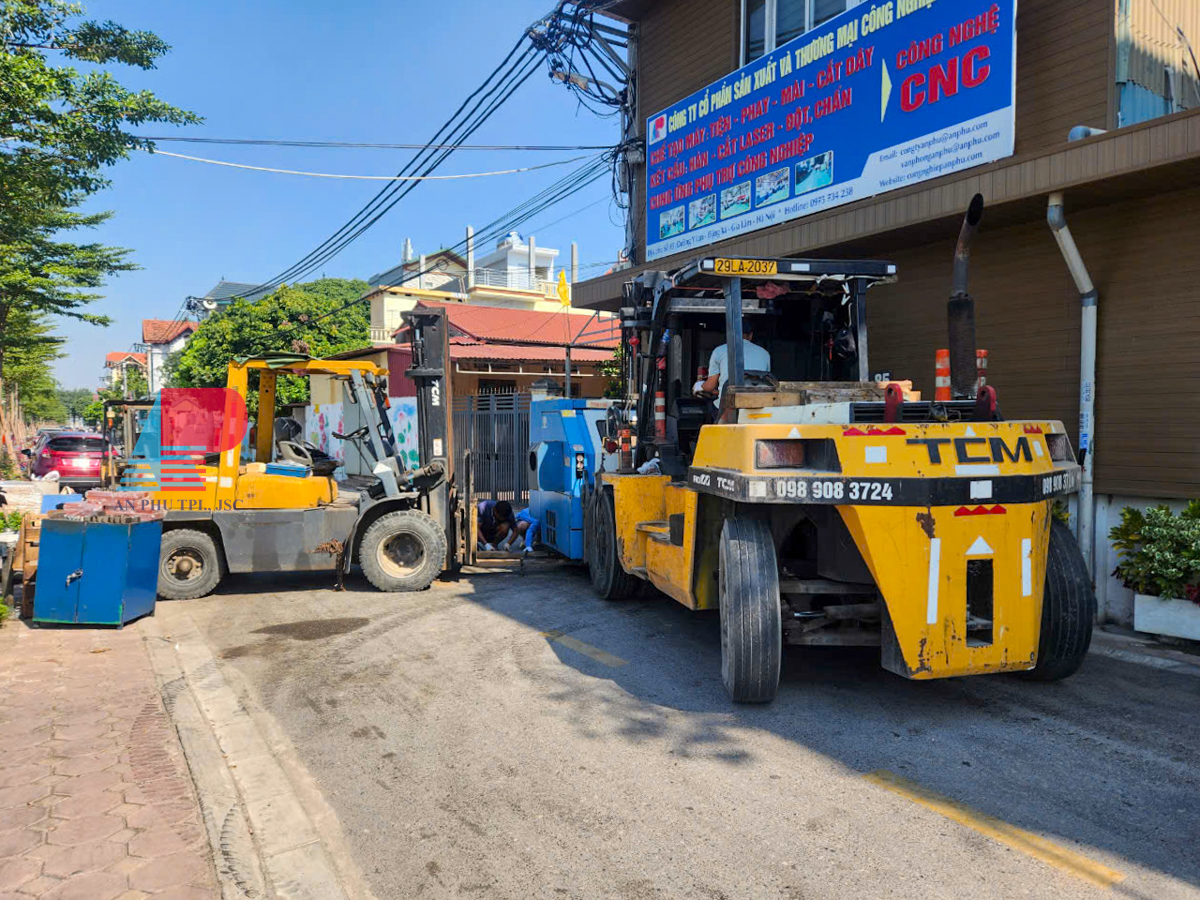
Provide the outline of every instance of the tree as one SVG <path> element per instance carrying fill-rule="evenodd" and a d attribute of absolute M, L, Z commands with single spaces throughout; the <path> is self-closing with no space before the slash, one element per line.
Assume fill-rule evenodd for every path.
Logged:
<path fill-rule="evenodd" d="M 202 323 L 173 364 L 168 384 L 172 387 L 220 387 L 226 384 L 228 363 L 235 358 L 273 352 L 302 352 L 319 357 L 368 346 L 370 327 L 368 304 L 355 302 L 370 288 L 366 282 L 337 279 L 323 279 L 314 282 L 282 287 L 274 293 L 254 302 L 238 299 L 224 310 L 211 316 Z M 303 402 L 308 399 L 307 379 L 288 376 L 278 380 L 277 403 Z M 256 412 L 256 398 L 252 396 L 247 399 L 250 412 Z"/>
<path fill-rule="evenodd" d="M 88 311 L 107 275 L 135 268 L 124 249 L 59 240 L 60 233 L 96 226 L 111 214 L 74 212 L 86 198 L 108 186 L 102 170 L 139 149 L 152 149 L 153 144 L 124 130 L 148 123 L 192 124 L 201 121 L 197 116 L 164 103 L 148 91 L 129 92 L 103 69 L 82 73 L 69 65 L 53 64 L 49 56 L 96 65 L 118 63 L 149 70 L 170 49 L 160 38 L 147 31 L 131 31 L 117 24 L 81 20 L 82 6 L 65 0 L 0 0 L 0 361 L 3 374 L 6 356 L 19 344 L 10 331 L 10 321 L 19 311 L 42 323 L 47 315 L 65 316 L 106 326 L 109 317 Z"/>
<path fill-rule="evenodd" d="M 96 392 L 90 389 L 84 388 L 67 389 L 59 387 L 58 392 L 58 398 L 67 412 L 68 420 L 74 417 L 83 418 L 85 409 L 94 401 Z"/>
<path fill-rule="evenodd" d="M 21 419 L 26 422 L 41 421 L 62 421 L 66 412 L 57 399 L 58 386 L 49 373 L 49 364 L 60 356 L 61 339 L 52 335 L 44 317 L 33 316 L 22 310 L 14 310 L 5 329 L 0 334 L 0 344 L 7 344 L 10 350 L 5 357 L 0 375 L 7 391 L 10 410 L 16 405 L 15 398 L 20 397 Z M 10 428 L 16 424 L 10 421 Z"/>

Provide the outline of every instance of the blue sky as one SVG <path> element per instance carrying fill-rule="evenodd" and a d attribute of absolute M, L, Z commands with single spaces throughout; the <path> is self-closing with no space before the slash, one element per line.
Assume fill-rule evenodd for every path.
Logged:
<path fill-rule="evenodd" d="M 145 134 L 393 143 L 423 143 L 501 60 L 526 26 L 550 10 L 554 0 L 445 0 L 436 4 L 374 0 L 207 0 L 187 3 L 156 0 L 91 0 L 86 16 L 156 32 L 174 48 L 154 71 L 115 68 L 114 73 L 129 88 L 145 89 L 205 117 L 204 125 L 188 128 L 147 126 Z M 106 353 L 139 341 L 142 318 L 174 318 L 185 296 L 205 294 L 219 279 L 261 283 L 300 259 L 358 210 L 382 186 L 380 182 L 331 180 L 253 172 L 141 154 L 111 170 L 113 185 L 89 205 L 116 213 L 94 236 L 103 242 L 132 249 L 141 270 L 112 279 L 92 308 L 116 319 L 108 329 L 62 320 L 57 329 L 69 339 L 55 374 L 64 387 L 96 387 Z M 365 277 L 398 262 L 404 237 L 411 237 L 418 253 L 461 241 L 466 224 L 482 226 L 567 173 L 567 166 L 537 172 L 452 183 L 425 182 L 323 270 L 328 277 Z M 611 145 L 618 140 L 618 123 L 581 109 L 567 90 L 540 71 L 470 139 L 474 143 Z M 557 224 L 547 224 L 611 195 L 604 178 L 521 228 L 542 246 L 558 247 L 566 261 L 571 240 L 578 241 L 583 264 L 614 260 L 622 243 L 619 211 L 603 201 Z M 410 151 L 248 147 L 168 143 L 160 149 L 196 156 L 280 168 L 352 174 L 394 175 L 408 159 Z M 568 158 L 578 153 L 459 151 L 440 168 L 438 174 L 507 169 Z M 580 277 L 604 270 L 590 267 Z"/>

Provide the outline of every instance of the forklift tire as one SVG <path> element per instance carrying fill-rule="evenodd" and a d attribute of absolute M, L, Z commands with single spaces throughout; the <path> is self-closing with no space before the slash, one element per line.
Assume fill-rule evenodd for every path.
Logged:
<path fill-rule="evenodd" d="M 216 588 L 222 578 L 222 564 L 220 554 L 214 541 L 208 534 L 194 529 L 172 529 L 162 534 L 157 590 L 158 596 L 168 600 L 184 600 L 197 599 L 208 595 Z"/>
<path fill-rule="evenodd" d="M 363 536 L 359 552 L 360 563 L 365 576 L 378 590 L 386 592 L 410 592 L 423 590 L 431 585 L 444 568 L 447 554 L 447 540 L 443 529 L 434 518 L 419 510 L 397 510 L 383 515 L 370 525 Z"/>
<path fill-rule="evenodd" d="M 642 580 L 625 572 L 617 548 L 615 512 L 614 502 L 610 493 L 602 490 L 596 497 L 592 506 L 591 527 L 586 530 L 588 566 L 593 586 L 602 599 L 610 601 L 631 599 L 638 595 Z"/>
<path fill-rule="evenodd" d="M 1097 609 L 1097 600 L 1078 544 L 1067 526 L 1055 519 L 1051 525 L 1037 662 L 1034 668 L 1021 675 L 1028 680 L 1049 682 L 1067 678 L 1079 668 L 1090 647 L 1093 625 Z"/>
<path fill-rule="evenodd" d="M 780 680 L 782 657 L 782 611 L 774 540 L 769 526 L 763 521 L 736 518 L 725 520 L 719 547 L 719 592 L 722 666 L 722 679 L 731 700 L 742 703 L 767 703 L 775 698 Z"/>

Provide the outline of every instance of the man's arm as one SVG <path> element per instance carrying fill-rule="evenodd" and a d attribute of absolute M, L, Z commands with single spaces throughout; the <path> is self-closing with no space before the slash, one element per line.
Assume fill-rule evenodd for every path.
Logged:
<path fill-rule="evenodd" d="M 717 347 L 710 356 L 709 367 L 709 376 L 705 381 L 702 387 L 703 391 L 708 394 L 716 394 L 720 383 L 720 376 L 724 368 L 726 356 L 721 352 L 723 348 Z"/>

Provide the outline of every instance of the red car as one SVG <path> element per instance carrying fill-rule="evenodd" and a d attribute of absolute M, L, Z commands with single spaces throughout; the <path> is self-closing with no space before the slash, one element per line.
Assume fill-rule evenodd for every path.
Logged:
<path fill-rule="evenodd" d="M 52 471 L 58 471 L 60 483 L 75 488 L 88 488 L 100 486 L 102 479 L 102 464 L 106 455 L 111 457 L 114 452 L 106 438 L 94 433 L 65 431 L 50 436 L 41 442 L 32 450 L 26 452 L 31 458 L 31 474 L 42 478 Z"/>

